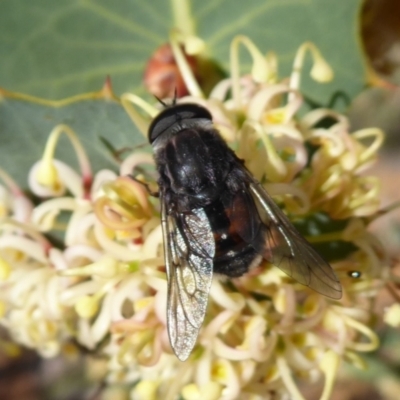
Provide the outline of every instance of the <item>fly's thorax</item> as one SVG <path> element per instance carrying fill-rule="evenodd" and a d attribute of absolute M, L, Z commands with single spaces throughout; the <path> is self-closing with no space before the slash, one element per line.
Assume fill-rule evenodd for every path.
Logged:
<path fill-rule="evenodd" d="M 203 204 L 207 204 L 219 195 L 224 186 L 224 183 L 231 169 L 232 158 L 230 152 L 216 130 L 212 129 L 200 129 L 198 127 L 181 130 L 178 134 L 171 136 L 169 140 L 164 146 L 159 148 L 156 154 L 156 162 L 161 176 L 164 176 L 168 186 L 173 193 L 182 196 L 187 196 L 195 198 Z"/>

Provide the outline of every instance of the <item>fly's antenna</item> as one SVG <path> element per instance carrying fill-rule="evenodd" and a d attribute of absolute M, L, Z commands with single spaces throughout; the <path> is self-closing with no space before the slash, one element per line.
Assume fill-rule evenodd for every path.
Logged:
<path fill-rule="evenodd" d="M 162 100 L 158 97 L 156 96 L 154 96 L 160 104 L 164 106 L 166 108 L 169 106 Z"/>
<path fill-rule="evenodd" d="M 175 86 L 174 95 L 174 96 L 172 100 L 172 104 L 171 105 L 166 104 L 163 100 L 158 97 L 154 95 L 154 96 L 160 104 L 161 104 L 166 108 L 171 106 L 175 106 L 177 102 L 177 89 Z"/>

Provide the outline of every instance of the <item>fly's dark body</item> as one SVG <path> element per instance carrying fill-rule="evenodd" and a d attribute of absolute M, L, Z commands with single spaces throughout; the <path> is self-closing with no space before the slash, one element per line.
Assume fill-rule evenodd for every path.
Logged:
<path fill-rule="evenodd" d="M 254 248 L 240 236 L 239 230 L 248 222 L 248 214 L 256 210 L 251 198 L 247 199 L 243 196 L 246 190 L 246 175 L 243 170 L 242 163 L 226 145 L 215 129 L 186 129 L 170 139 L 167 144 L 156 153 L 156 161 L 160 176 L 159 185 L 163 193 L 163 198 L 167 205 L 169 214 L 179 218 L 179 214 L 189 213 L 194 209 L 203 208 L 213 233 L 215 242 L 215 250 L 213 271 L 232 277 L 240 276 L 247 272 L 253 260 L 258 259 L 258 254 Z M 241 214 L 236 212 L 236 218 L 232 218 L 232 207 L 234 199 L 249 203 L 246 212 Z"/>
<path fill-rule="evenodd" d="M 194 104 L 181 104 L 168 107 L 155 118 L 149 129 L 149 139 L 153 147 L 158 170 L 165 258 L 168 280 L 168 302 L 167 306 L 168 328 L 171 344 L 178 358 L 185 360 L 190 354 L 204 319 L 213 272 L 231 277 L 238 277 L 248 272 L 250 268 L 264 259 L 277 266 L 301 283 L 323 294 L 336 299 L 341 297 L 341 286 L 329 264 L 324 261 L 301 236 L 265 191 L 244 166 L 242 162 L 226 144 L 212 124 L 211 114 L 204 108 Z"/>

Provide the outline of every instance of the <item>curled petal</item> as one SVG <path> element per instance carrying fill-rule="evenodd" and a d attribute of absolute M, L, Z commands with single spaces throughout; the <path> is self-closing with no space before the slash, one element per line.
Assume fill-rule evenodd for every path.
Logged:
<path fill-rule="evenodd" d="M 210 294 L 216 303 L 220 305 L 224 308 L 235 312 L 239 311 L 244 307 L 245 303 L 243 296 L 239 293 L 228 293 L 224 291 L 221 284 L 215 279 L 214 279 L 211 286 Z"/>
<path fill-rule="evenodd" d="M 146 191 L 141 184 L 127 177 L 121 177 L 116 180 L 103 186 L 105 196 L 99 198 L 95 201 L 94 210 L 97 216 L 103 224 L 114 230 L 126 231 L 133 230 L 142 226 L 151 216 L 151 210 Z"/>

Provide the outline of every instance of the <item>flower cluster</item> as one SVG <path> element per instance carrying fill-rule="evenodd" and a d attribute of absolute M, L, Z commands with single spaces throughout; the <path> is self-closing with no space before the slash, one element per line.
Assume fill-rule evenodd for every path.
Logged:
<path fill-rule="evenodd" d="M 325 383 L 321 399 L 328 400 L 340 362 L 348 362 L 360 368 L 366 368 L 360 353 L 375 350 L 380 342 L 373 330 L 371 305 L 377 293 L 391 277 L 389 263 L 379 242 L 366 230 L 367 224 L 379 211 L 379 181 L 363 172 L 374 160 L 384 136 L 377 128 L 350 133 L 347 118 L 329 109 L 317 109 L 298 117 L 297 113 L 303 101 L 299 90 L 301 71 L 305 54 L 309 50 L 315 60 L 311 76 L 321 82 L 331 79 L 332 72 L 315 47 L 308 42 L 299 49 L 290 79 L 278 80 L 276 57 L 272 53 L 264 57 L 247 37 L 235 37 L 231 49 L 231 76 L 218 84 L 206 99 L 192 74 L 177 39 L 172 36 L 172 49 L 190 94 L 178 102 L 195 102 L 210 109 L 216 127 L 254 175 L 294 221 L 305 221 L 307 239 L 323 249 L 333 245 L 338 250 L 330 262 L 342 282 L 344 294 L 340 302 L 328 299 L 295 282 L 274 266 L 263 264 L 242 277 L 231 280 L 214 278 L 206 318 L 193 353 L 184 364 L 171 352 L 166 327 L 166 308 L 167 286 L 163 254 L 158 200 L 150 196 L 148 188 L 155 184 L 153 173 L 144 168 L 154 163 L 151 154 L 135 152 L 122 162 L 119 171 L 103 170 L 92 174 L 89 161 L 75 133 L 67 126 L 57 126 L 51 134 L 42 159 L 29 172 L 30 190 L 42 200 L 35 206 L 4 171 L 0 175 L 5 185 L 0 187 L 0 324 L 8 330 L 13 340 L 36 350 L 45 357 L 55 356 L 72 339 L 95 353 L 107 356 L 107 382 L 130 382 L 132 399 L 236 399 L 304 399 L 296 384 L 298 379 L 313 383 L 324 376 Z M 157 108 L 131 93 L 122 97 L 123 106 L 144 135 L 150 121 L 158 112 Z M 53 159 L 58 136 L 63 133 L 69 137 L 75 149 L 81 170 L 77 172 L 61 161 Z M 242 43 L 254 58 L 251 74 L 240 75 L 238 49 Z M 316 215 L 324 219 L 324 230 L 310 223 Z M 398 307 L 391 310 L 393 320 L 398 319 Z"/>

